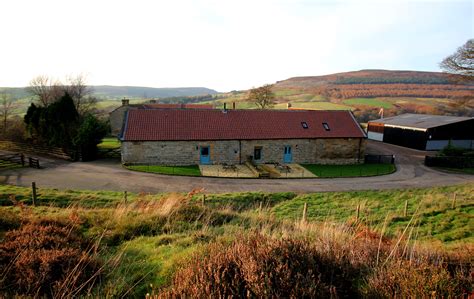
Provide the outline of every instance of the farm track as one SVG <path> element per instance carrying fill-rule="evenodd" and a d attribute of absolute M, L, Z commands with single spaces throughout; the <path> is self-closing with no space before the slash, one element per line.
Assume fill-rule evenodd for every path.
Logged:
<path fill-rule="evenodd" d="M 0 183 L 22 186 L 31 186 L 31 182 L 35 181 L 39 187 L 65 189 L 104 190 L 142 192 L 188 192 L 195 188 L 202 188 L 211 193 L 242 192 L 252 191 L 279 192 L 289 191 L 305 193 L 311 192 L 393 189 L 443 186 L 467 183 L 474 183 L 474 175 L 448 173 L 437 171 L 424 166 L 423 161 L 426 152 L 409 149 L 377 142 L 368 141 L 367 153 L 396 155 L 397 171 L 389 175 L 373 177 L 318 179 L 236 179 L 172 176 L 135 172 L 124 169 L 117 160 L 103 160 L 91 162 L 81 162 L 71 163 L 65 161 L 41 158 L 41 165 L 45 168 L 40 170 L 27 168 L 4 170 L 0 170 Z"/>

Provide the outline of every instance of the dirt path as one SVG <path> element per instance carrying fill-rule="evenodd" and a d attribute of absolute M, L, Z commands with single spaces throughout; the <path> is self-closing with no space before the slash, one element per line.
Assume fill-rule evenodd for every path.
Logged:
<path fill-rule="evenodd" d="M 360 178 L 312 179 L 236 179 L 170 176 L 135 172 L 124 169 L 117 161 L 107 160 L 71 163 L 62 161 L 41 158 L 42 165 L 46 168 L 40 170 L 27 168 L 15 170 L 6 170 L 0 171 L 0 183 L 22 186 L 31 186 L 31 182 L 35 181 L 39 187 L 45 187 L 63 189 L 76 189 L 128 191 L 139 192 L 186 192 L 196 188 L 203 188 L 207 191 L 213 193 L 255 191 L 278 192 L 284 191 L 305 192 L 338 191 L 404 188 L 440 186 L 468 183 L 474 183 L 474 175 L 455 174 L 441 172 L 425 167 L 422 162 L 426 152 L 408 149 L 369 140 L 367 153 L 377 153 L 396 154 L 397 172 L 384 176 Z"/>

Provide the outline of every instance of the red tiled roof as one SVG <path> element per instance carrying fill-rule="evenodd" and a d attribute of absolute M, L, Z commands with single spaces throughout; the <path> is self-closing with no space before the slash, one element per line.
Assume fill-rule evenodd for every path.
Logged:
<path fill-rule="evenodd" d="M 156 104 L 144 104 L 142 107 L 145 109 L 173 109 L 173 108 L 177 109 L 181 108 L 190 109 L 214 109 L 214 106 L 210 104 L 172 104 L 174 103 L 168 104 L 163 103 L 160 103 Z"/>
<path fill-rule="evenodd" d="M 350 111 L 303 111 L 295 110 L 291 111 L 285 110 L 227 110 L 226 114 L 222 110 L 168 109 L 156 109 L 144 110 L 138 109 L 128 111 L 126 122 L 122 137 L 124 141 L 168 141 L 191 140 L 248 140 L 271 139 L 320 138 L 350 137 L 355 138 L 365 137 L 365 134 L 355 120 Z M 328 123 L 330 130 L 326 131 L 322 124 Z M 302 122 L 306 122 L 308 126 L 307 130 L 303 128 Z"/>

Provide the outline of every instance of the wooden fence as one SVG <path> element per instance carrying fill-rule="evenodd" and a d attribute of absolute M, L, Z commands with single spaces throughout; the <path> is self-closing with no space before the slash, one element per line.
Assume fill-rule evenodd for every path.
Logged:
<path fill-rule="evenodd" d="M 13 167 L 20 166 L 24 167 L 26 163 L 26 159 L 24 154 L 3 154 L 5 155 L 0 155 L 0 168 L 8 168 Z M 39 169 L 40 167 L 39 159 L 28 157 L 28 166 L 30 167 Z"/>
<path fill-rule="evenodd" d="M 72 151 L 67 152 L 60 148 L 24 143 L 9 141 L 0 141 L 0 150 L 12 151 L 13 152 L 25 153 L 35 155 L 46 156 L 50 156 L 61 159 L 68 160 L 74 160 L 78 158 L 73 156 Z"/>

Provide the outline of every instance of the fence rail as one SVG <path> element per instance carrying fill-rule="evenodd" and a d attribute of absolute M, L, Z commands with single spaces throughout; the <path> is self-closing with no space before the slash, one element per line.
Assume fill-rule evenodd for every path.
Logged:
<path fill-rule="evenodd" d="M 38 145 L 9 141 L 0 141 L 0 150 L 3 150 L 30 154 L 37 155 L 51 156 L 57 158 L 68 160 L 72 160 L 75 158 L 73 154 L 69 153 L 64 150 L 60 148 Z"/>
<path fill-rule="evenodd" d="M 425 156 L 425 164 L 426 166 L 435 167 L 439 167 L 460 168 L 470 168 L 474 167 L 474 157 L 466 157 L 438 156 Z"/>
<path fill-rule="evenodd" d="M 395 155 L 372 155 L 366 154 L 364 157 L 364 163 L 369 164 L 394 164 L 395 162 Z"/>
<path fill-rule="evenodd" d="M 26 165 L 25 160 L 26 162 L 26 158 L 24 154 L 2 154 L 4 155 L 0 155 L 0 168 L 8 168 L 13 167 L 20 166 L 24 167 Z M 30 167 L 39 169 L 40 167 L 39 159 L 36 158 L 28 157 L 28 166 Z"/>

